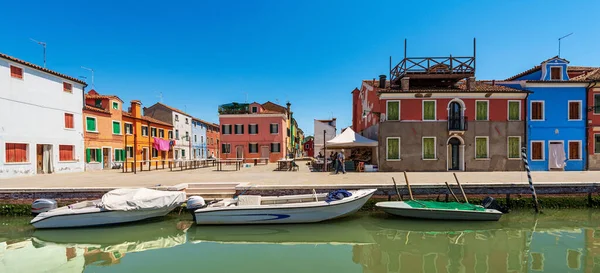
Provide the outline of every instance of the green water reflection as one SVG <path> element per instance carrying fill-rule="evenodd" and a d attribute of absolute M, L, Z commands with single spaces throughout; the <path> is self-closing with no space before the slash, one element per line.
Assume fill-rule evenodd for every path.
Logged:
<path fill-rule="evenodd" d="M 570 210 L 566 211 L 546 211 L 544 215 L 537 217 L 528 212 L 511 213 L 498 222 L 489 223 L 416 221 L 389 217 L 382 214 L 360 214 L 350 218 L 321 224 L 280 226 L 222 226 L 202 227 L 194 226 L 189 218 L 170 217 L 165 220 L 117 227 L 61 230 L 34 230 L 28 224 L 29 218 L 0 218 L 0 272 L 233 272 L 237 271 L 254 272 L 466 272 L 600 272 L 600 212 L 589 210 Z"/>

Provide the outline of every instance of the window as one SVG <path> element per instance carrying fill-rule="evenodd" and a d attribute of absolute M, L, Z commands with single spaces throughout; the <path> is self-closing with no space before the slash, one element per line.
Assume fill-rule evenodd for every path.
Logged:
<path fill-rule="evenodd" d="M 187 117 L 185 120 L 185 124 L 189 124 L 189 120 Z M 183 155 L 182 154 L 182 156 L 183 156 Z"/>
<path fill-rule="evenodd" d="M 23 79 L 23 70 L 22 68 L 10 65 L 10 69 L 11 77 L 21 79 Z"/>
<path fill-rule="evenodd" d="M 222 125 L 222 130 L 223 134 L 231 134 L 232 125 L 225 124 L 227 125 Z"/>
<path fill-rule="evenodd" d="M 168 139 L 173 139 L 173 133 L 170 129 L 168 132 Z"/>
<path fill-rule="evenodd" d="M 258 153 L 258 144 L 256 143 L 250 143 L 249 146 L 249 153 Z"/>
<path fill-rule="evenodd" d="M 120 162 L 124 161 L 125 157 L 125 150 L 123 149 L 114 149 L 114 161 Z"/>
<path fill-rule="evenodd" d="M 476 101 L 476 120 L 484 121 L 488 120 L 489 110 L 488 103 L 490 102 L 486 101 Z"/>
<path fill-rule="evenodd" d="M 258 107 L 254 106 L 252 108 L 252 113 L 257 113 L 258 111 Z"/>
<path fill-rule="evenodd" d="M 476 137 L 475 140 L 476 144 L 475 151 L 475 155 L 476 159 L 487 159 L 488 157 L 488 137 Z"/>
<path fill-rule="evenodd" d="M 254 135 L 258 134 L 258 125 L 256 124 L 249 124 L 248 127 L 249 134 Z"/>
<path fill-rule="evenodd" d="M 436 138 L 434 137 L 423 137 L 422 140 L 422 159 L 425 160 L 429 160 L 436 159 Z"/>
<path fill-rule="evenodd" d="M 86 162 L 88 163 L 92 163 L 101 162 L 102 160 L 102 154 L 101 149 L 92 148 L 88 148 L 87 150 L 86 148 Z"/>
<path fill-rule="evenodd" d="M 594 134 L 594 154 L 600 154 L 600 134 Z"/>
<path fill-rule="evenodd" d="M 234 132 L 235 130 L 235 134 L 244 134 L 244 126 L 241 124 L 236 124 L 234 130 L 235 128 Z"/>
<path fill-rule="evenodd" d="M 91 132 L 97 132 L 97 127 L 96 118 L 94 117 L 86 117 L 86 131 Z"/>
<path fill-rule="evenodd" d="M 142 126 L 141 128 L 142 136 L 148 136 L 148 127 L 146 126 Z"/>
<path fill-rule="evenodd" d="M 201 144 L 204 144 L 204 138 L 205 137 L 201 136 Z"/>
<path fill-rule="evenodd" d="M 512 137 L 508 137 L 508 158 L 511 159 L 520 159 L 520 147 L 521 137 L 517 136 L 510 136 Z"/>
<path fill-rule="evenodd" d="M 100 99 L 96 99 L 95 102 L 95 107 L 100 108 L 102 108 L 102 100 Z"/>
<path fill-rule="evenodd" d="M 230 154 L 230 146 L 232 145 L 228 144 L 222 144 L 222 154 Z"/>
<path fill-rule="evenodd" d="M 133 124 L 129 123 L 125 123 L 124 127 L 125 129 L 125 133 L 129 135 L 133 134 Z"/>
<path fill-rule="evenodd" d="M 164 129 L 159 129 L 159 138 L 164 138 Z"/>
<path fill-rule="evenodd" d="M 531 104 L 531 120 L 544 120 L 544 101 L 532 101 Z"/>
<path fill-rule="evenodd" d="M 64 114 L 65 124 L 65 128 L 72 129 L 74 128 L 74 118 L 73 114 L 67 113 Z"/>
<path fill-rule="evenodd" d="M 175 121 L 179 121 L 179 117 L 176 113 L 175 116 Z"/>
<path fill-rule="evenodd" d="M 423 102 L 422 119 L 425 120 L 436 120 L 436 101 L 430 100 L 424 100 Z"/>
<path fill-rule="evenodd" d="M 570 160 L 581 160 L 581 141 L 568 141 L 568 145 L 569 149 L 568 158 Z"/>
<path fill-rule="evenodd" d="M 535 160 L 544 160 L 544 142 L 542 141 L 531 141 L 531 151 L 530 156 L 532 161 Z"/>
<path fill-rule="evenodd" d="M 185 140 L 190 141 L 189 132 L 186 131 L 185 134 Z"/>
<path fill-rule="evenodd" d="M 600 94 L 594 94 L 594 103 L 593 107 L 594 111 L 594 114 L 600 114 Z"/>
<path fill-rule="evenodd" d="M 569 101 L 568 104 L 568 115 L 569 115 L 568 119 L 571 120 L 581 120 L 581 101 Z"/>
<path fill-rule="evenodd" d="M 273 134 L 278 134 L 279 132 L 279 124 L 273 123 L 271 124 L 270 125 L 270 133 Z"/>
<path fill-rule="evenodd" d="M 63 91 L 66 92 L 72 93 L 72 84 L 65 82 L 63 82 Z"/>
<path fill-rule="evenodd" d="M 157 135 L 157 128 L 151 127 L 151 137 L 156 137 Z"/>
<path fill-rule="evenodd" d="M 309 144 L 305 144 L 305 148 L 306 150 L 310 149 L 309 146 Z"/>
<path fill-rule="evenodd" d="M 175 131 L 175 139 L 179 140 L 179 131 L 177 128 Z"/>
<path fill-rule="evenodd" d="M 556 66 L 550 68 L 551 75 L 550 79 L 553 80 L 562 80 L 562 67 Z"/>
<path fill-rule="evenodd" d="M 28 148 L 28 144 L 14 143 L 6 143 L 5 146 L 5 162 L 8 163 L 23 163 L 28 162 L 28 153 L 27 155 Z"/>
<path fill-rule="evenodd" d="M 59 145 L 59 161 L 73 161 L 74 159 L 74 146 L 72 145 Z"/>
<path fill-rule="evenodd" d="M 400 102 L 398 101 L 387 101 L 387 107 L 386 111 L 387 115 L 387 120 L 400 120 Z"/>
<path fill-rule="evenodd" d="M 389 161 L 395 161 L 400 160 L 400 138 L 396 137 L 388 137 L 386 140 L 386 159 Z"/>
<path fill-rule="evenodd" d="M 112 108 L 116 110 L 120 109 L 119 108 L 119 106 L 118 102 L 112 102 Z"/>
<path fill-rule="evenodd" d="M 271 148 L 271 152 L 274 153 L 279 153 L 280 151 L 280 143 L 271 143 L 270 148 Z"/>
<path fill-rule="evenodd" d="M 112 124 L 113 128 L 112 129 L 113 134 L 120 135 L 121 133 L 121 123 L 118 121 L 113 121 Z"/>
<path fill-rule="evenodd" d="M 133 146 L 130 146 L 126 147 L 126 157 L 129 158 L 133 158 L 134 153 L 133 148 Z"/>
<path fill-rule="evenodd" d="M 518 121 L 520 120 L 521 112 L 521 102 L 519 101 L 508 101 L 508 120 L 511 121 Z"/>
<path fill-rule="evenodd" d="M 158 157 L 158 151 L 157 149 L 153 147 L 152 150 L 152 158 L 154 158 Z"/>
<path fill-rule="evenodd" d="M 197 135 L 194 135 L 194 142 L 197 142 Z"/>

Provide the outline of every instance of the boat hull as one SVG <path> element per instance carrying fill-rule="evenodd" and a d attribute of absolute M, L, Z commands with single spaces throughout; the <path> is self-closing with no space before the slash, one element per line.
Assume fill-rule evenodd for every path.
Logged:
<path fill-rule="evenodd" d="M 436 220 L 451 220 L 474 221 L 497 221 L 501 218 L 502 213 L 496 210 L 488 209 L 484 211 L 451 210 L 444 209 L 424 208 L 414 208 L 401 201 L 395 202 L 380 202 L 375 205 L 385 212 L 392 215 L 411 218 L 429 219 Z"/>
<path fill-rule="evenodd" d="M 356 195 L 328 203 L 324 202 L 325 201 L 300 204 L 271 205 L 243 206 L 218 208 L 218 209 L 207 208 L 194 211 L 195 222 L 200 225 L 224 225 L 247 224 L 277 224 L 310 223 L 319 222 L 329 220 L 346 216 L 356 212 L 362 207 L 373 194 L 376 190 L 363 190 L 360 195 Z"/>
<path fill-rule="evenodd" d="M 103 211 L 79 213 L 72 214 L 56 215 L 44 218 L 38 220 L 34 219 L 31 224 L 36 228 L 40 229 L 49 228 L 66 228 L 83 227 L 108 225 L 133 222 L 165 216 L 176 207 L 167 207 L 165 208 L 150 210 L 111 211 Z"/>

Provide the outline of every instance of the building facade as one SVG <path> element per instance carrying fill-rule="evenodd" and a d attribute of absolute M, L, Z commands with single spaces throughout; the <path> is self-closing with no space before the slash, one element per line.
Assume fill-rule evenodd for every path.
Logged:
<path fill-rule="evenodd" d="M 268 158 L 270 162 L 275 162 L 280 159 L 286 157 L 286 152 L 289 144 L 285 129 L 288 123 L 287 114 L 265 109 L 260 103 L 253 103 L 246 106 L 243 106 L 238 109 L 232 109 L 224 110 L 220 107 L 219 121 L 221 126 L 221 158 L 242 158 L 248 160 L 256 158 Z"/>
<path fill-rule="evenodd" d="M 378 92 L 378 87 L 379 83 L 374 79 L 372 80 L 363 80 L 360 89 L 356 88 L 352 91 L 353 102 L 352 115 L 353 119 L 352 128 L 355 132 L 371 139 L 378 139 L 378 126 L 380 122 L 380 117 L 381 113 Z M 379 79 L 383 79 L 383 74 Z"/>
<path fill-rule="evenodd" d="M 312 136 L 308 136 L 305 140 L 304 145 L 303 143 L 304 149 L 304 156 L 311 157 L 311 158 L 315 156 L 314 151 L 314 139 Z"/>
<path fill-rule="evenodd" d="M 220 128 L 219 124 L 211 123 L 207 123 L 207 152 L 208 157 L 215 158 L 220 158 Z"/>
<path fill-rule="evenodd" d="M 112 95 L 101 95 L 94 90 L 90 90 L 85 96 L 85 104 L 83 110 L 84 142 L 85 152 L 85 170 L 97 170 L 119 168 L 124 159 L 124 140 L 123 135 L 122 112 L 123 101 L 119 97 Z"/>
<path fill-rule="evenodd" d="M 147 108 L 144 108 L 144 115 L 167 123 L 172 124 L 173 136 L 174 141 L 175 141 L 173 158 L 176 160 L 187 160 L 191 159 L 192 141 L 192 116 L 178 109 L 159 103 L 157 103 Z"/>
<path fill-rule="evenodd" d="M 314 148 L 313 152 L 316 156 L 320 153 L 324 155 L 324 143 L 336 137 L 337 131 L 336 124 L 336 118 L 325 120 L 320 120 L 314 119 L 314 141 L 313 148 Z"/>
<path fill-rule="evenodd" d="M 560 170 L 573 171 L 581 171 L 586 169 L 587 154 L 586 143 L 586 104 L 588 81 L 570 80 L 568 73 L 569 68 L 567 60 L 557 57 L 553 57 L 543 62 L 538 66 L 498 83 L 505 86 L 531 91 L 526 103 L 528 108 L 526 136 L 526 141 L 531 170 L 536 171 Z"/>
<path fill-rule="evenodd" d="M 83 96 L 86 83 L 80 80 L 1 53 L 0 56 L 0 178 L 5 178 L 28 175 L 57 173 L 80 172 L 84 170 L 84 134 L 82 121 Z"/>
<path fill-rule="evenodd" d="M 580 69 L 573 69 L 571 66 L 568 73 L 571 80 L 580 81 L 589 81 L 587 89 L 587 102 L 585 110 L 586 110 L 587 123 L 587 143 L 586 148 L 588 157 L 587 166 L 587 170 L 600 170 L 600 68 L 581 67 Z"/>
<path fill-rule="evenodd" d="M 206 143 L 207 137 L 207 124 L 209 123 L 196 118 L 192 118 L 192 133 L 193 137 L 192 142 L 192 159 L 206 159 L 208 156 L 208 151 Z"/>
<path fill-rule="evenodd" d="M 143 165 L 150 164 L 150 161 L 157 161 L 173 159 L 173 151 L 174 147 L 170 144 L 173 139 L 172 125 L 168 123 L 143 115 L 140 100 L 132 100 L 128 112 L 123 111 L 122 115 L 123 119 L 123 133 L 124 142 L 122 145 L 125 150 L 125 158 L 127 162 L 143 162 Z M 137 163 L 136 168 L 140 165 Z M 129 164 L 127 167 L 130 168 Z"/>

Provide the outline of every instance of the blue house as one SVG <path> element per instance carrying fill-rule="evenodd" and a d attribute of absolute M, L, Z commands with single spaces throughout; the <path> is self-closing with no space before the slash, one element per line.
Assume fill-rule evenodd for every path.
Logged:
<path fill-rule="evenodd" d="M 540 65 L 509 78 L 496 84 L 531 91 L 527 99 L 526 109 L 527 123 L 525 132 L 530 168 L 534 171 L 563 170 L 570 171 L 581 171 L 586 169 L 587 154 L 586 149 L 586 92 L 589 82 L 583 81 L 571 80 L 569 76 L 570 67 L 568 61 L 557 56 L 540 63 Z"/>
<path fill-rule="evenodd" d="M 206 123 L 201 120 L 192 117 L 192 158 L 197 159 L 206 159 L 208 156 L 208 152 L 206 143 L 207 139 L 207 127 Z"/>

